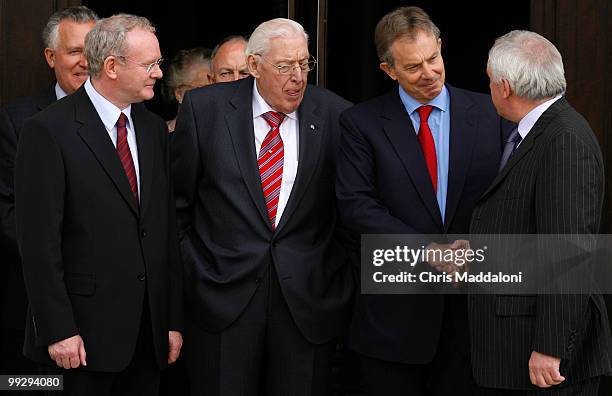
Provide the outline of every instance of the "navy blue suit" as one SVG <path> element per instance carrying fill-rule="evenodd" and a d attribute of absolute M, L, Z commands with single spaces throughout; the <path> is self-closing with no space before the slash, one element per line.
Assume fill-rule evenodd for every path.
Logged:
<path fill-rule="evenodd" d="M 337 192 L 339 210 L 343 223 L 355 234 L 429 234 L 468 233 L 473 206 L 497 174 L 505 129 L 488 96 L 447 86 L 450 96 L 450 139 L 448 185 L 445 220 L 442 220 L 423 154 L 412 123 L 396 88 L 387 94 L 357 105 L 343 113 L 340 120 L 343 130 L 338 161 Z M 441 295 L 358 295 L 349 336 L 349 347 L 365 356 L 387 362 L 424 365 L 433 362 L 437 350 L 445 311 L 445 297 Z"/>

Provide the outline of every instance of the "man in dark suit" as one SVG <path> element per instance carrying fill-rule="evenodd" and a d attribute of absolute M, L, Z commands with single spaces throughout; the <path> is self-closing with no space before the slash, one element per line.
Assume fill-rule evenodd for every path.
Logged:
<path fill-rule="evenodd" d="M 50 106 L 26 122 L 21 133 L 16 162 L 15 185 L 17 237 L 21 254 L 29 306 L 24 353 L 40 364 L 45 372 L 64 375 L 64 393 L 72 395 L 157 394 L 160 368 L 177 359 L 181 345 L 181 279 L 173 201 L 171 191 L 166 127 L 162 119 L 147 111 L 140 102 L 152 98 L 155 81 L 162 77 L 160 51 L 154 28 L 146 18 L 120 14 L 98 22 L 86 37 L 85 49 L 91 77 L 77 92 Z"/>
<path fill-rule="evenodd" d="M 343 113 L 340 121 L 343 128 L 338 163 L 337 198 L 342 221 L 352 231 L 358 234 L 428 234 L 467 233 L 473 205 L 495 176 L 501 152 L 502 123 L 488 96 L 445 85 L 445 71 L 441 53 L 440 31 L 419 7 L 402 7 L 384 16 L 377 25 L 375 40 L 383 71 L 400 85 L 389 93 L 357 105 Z M 358 295 L 349 338 L 349 347 L 358 353 L 362 363 L 362 375 L 367 395 L 471 395 L 474 385 L 470 375 L 466 301 L 461 296 L 423 295 L 370 295 Z M 429 263 L 442 270 L 440 263 Z M 431 242 L 430 247 L 443 247 Z"/>
<path fill-rule="evenodd" d="M 571 107 L 563 96 L 566 86 L 561 55 L 552 43 L 534 32 L 514 31 L 499 38 L 490 51 L 487 68 L 493 102 L 500 115 L 519 124 L 508 140 L 498 175 L 476 205 L 470 229 L 473 234 L 571 234 L 592 235 L 598 233 L 604 192 L 604 167 L 598 142 L 586 120 Z M 599 294 L 582 294 L 562 295 L 545 295 L 515 296 L 477 295 L 469 299 L 473 368 L 474 375 L 484 394 L 499 395 L 596 395 L 600 376 L 612 372 L 612 349 L 605 304 Z"/>
<path fill-rule="evenodd" d="M 36 95 L 19 99 L 0 108 L 0 242 L 3 263 L 0 275 L 0 324 L 0 373 L 7 374 L 36 373 L 36 368 L 32 362 L 24 357 L 22 352 L 27 301 L 22 272 L 15 234 L 14 195 L 14 164 L 19 134 L 25 120 L 57 100 L 77 90 L 87 78 L 87 62 L 83 54 L 85 36 L 93 26 L 98 17 L 93 11 L 83 6 L 75 6 L 56 12 L 49 19 L 43 31 L 43 40 L 45 44 L 44 55 L 49 66 L 54 72 L 56 81 L 53 85 Z"/>
<path fill-rule="evenodd" d="M 246 52 L 251 78 L 203 87 L 187 93 L 180 110 L 173 139 L 173 170 L 181 248 L 184 267 L 189 320 L 186 327 L 185 352 L 192 393 L 196 395 L 326 395 L 329 391 L 331 356 L 335 346 L 334 340 L 346 324 L 353 287 L 353 281 L 345 250 L 339 238 L 335 201 L 335 161 L 339 113 L 349 106 L 348 102 L 328 91 L 307 84 L 308 73 L 316 64 L 308 52 L 307 35 L 297 22 L 279 18 L 262 23 L 251 35 Z"/>

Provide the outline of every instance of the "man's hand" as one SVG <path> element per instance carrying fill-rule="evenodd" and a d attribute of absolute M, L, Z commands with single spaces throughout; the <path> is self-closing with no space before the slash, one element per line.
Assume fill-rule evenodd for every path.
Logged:
<path fill-rule="evenodd" d="M 540 352 L 533 351 L 528 364 L 530 379 L 532 384 L 541 388 L 548 388 L 554 385 L 558 385 L 566 379 L 560 373 L 560 358 L 539 353 Z"/>
<path fill-rule="evenodd" d="M 183 341 L 181 333 L 176 331 L 169 331 L 169 346 L 168 361 L 167 359 L 168 364 L 174 363 L 179 357 Z"/>
<path fill-rule="evenodd" d="M 65 369 L 76 368 L 80 366 L 80 365 L 87 366 L 86 359 L 86 352 L 82 338 L 78 334 L 69 338 L 59 341 L 48 346 L 48 352 L 51 358 L 56 362 L 57 366 L 62 367 Z"/>
<path fill-rule="evenodd" d="M 440 244 L 433 242 L 426 247 L 428 260 L 428 263 L 435 269 L 440 272 L 445 272 L 451 274 L 455 272 L 460 272 L 467 271 L 468 267 L 466 262 L 463 266 L 457 266 L 453 260 L 445 260 L 446 256 L 443 251 L 450 250 L 464 250 L 470 248 L 469 241 L 465 240 L 456 240 L 450 244 Z"/>

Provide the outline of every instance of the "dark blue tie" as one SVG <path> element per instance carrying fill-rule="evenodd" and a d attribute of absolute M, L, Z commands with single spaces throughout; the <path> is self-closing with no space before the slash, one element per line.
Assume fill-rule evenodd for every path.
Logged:
<path fill-rule="evenodd" d="M 520 142 L 521 142 L 522 138 L 518 131 L 518 127 L 511 132 L 511 133 L 506 141 L 502 155 L 498 172 L 501 172 L 511 157 L 514 151 Z"/>

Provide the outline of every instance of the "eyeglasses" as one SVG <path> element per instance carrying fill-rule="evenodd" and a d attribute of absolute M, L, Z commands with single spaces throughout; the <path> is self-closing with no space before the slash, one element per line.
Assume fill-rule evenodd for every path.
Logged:
<path fill-rule="evenodd" d="M 131 62 L 146 69 L 146 72 L 149 73 L 152 71 L 155 66 L 159 66 L 161 70 L 161 65 L 164 60 L 163 58 L 160 58 L 150 64 L 144 64 L 133 60 L 125 56 L 119 55 L 117 57 Z"/>
<path fill-rule="evenodd" d="M 302 72 L 306 72 L 311 71 L 316 67 L 317 61 L 314 57 L 310 56 L 309 60 L 304 61 L 300 62 L 294 62 L 293 64 L 283 63 L 275 64 L 266 59 L 262 54 L 256 54 L 268 63 L 278 70 L 279 74 L 285 75 L 290 74 L 293 70 L 298 69 Z"/>

